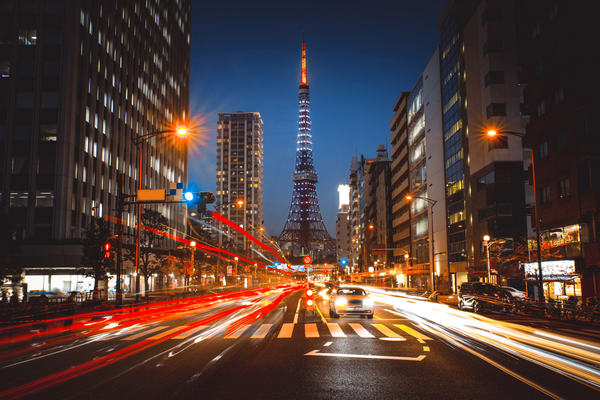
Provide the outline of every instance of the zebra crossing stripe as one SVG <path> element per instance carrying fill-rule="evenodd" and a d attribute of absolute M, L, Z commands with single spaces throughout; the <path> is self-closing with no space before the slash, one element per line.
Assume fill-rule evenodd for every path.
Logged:
<path fill-rule="evenodd" d="M 382 324 L 373 324 L 374 327 L 380 331 L 380 332 L 388 337 L 393 338 L 398 338 L 403 340 L 407 340 L 405 338 L 398 334 L 393 331 L 386 326 Z"/>
<path fill-rule="evenodd" d="M 355 323 L 349 323 L 349 325 L 360 337 L 367 338 L 374 338 L 375 336 L 368 332 L 361 324 Z"/>
<path fill-rule="evenodd" d="M 167 336 L 176 332 L 182 330 L 182 327 L 178 327 L 162 332 L 156 335 L 146 339 L 147 340 L 157 340 L 163 337 Z"/>
<path fill-rule="evenodd" d="M 425 340 L 433 340 L 433 339 L 405 325 L 393 325 L 401 329 L 407 333 L 408 334 L 416 338 L 416 339 Z"/>
<path fill-rule="evenodd" d="M 168 328 L 164 326 L 159 326 L 154 328 L 153 328 L 139 333 L 131 336 L 126 337 L 120 340 L 126 340 L 128 341 L 137 339 L 143 336 L 145 336 L 151 333 L 159 331 Z"/>
<path fill-rule="evenodd" d="M 209 327 L 206 325 L 202 325 L 197 327 L 196 327 L 182 333 L 174 337 L 173 339 L 184 339 L 198 332 L 207 328 Z"/>
<path fill-rule="evenodd" d="M 255 332 L 251 337 L 252 338 L 264 338 L 271 328 L 272 326 L 272 324 L 262 324 Z"/>
<path fill-rule="evenodd" d="M 294 323 L 284 323 L 282 327 L 278 336 L 278 338 L 291 338 L 292 336 L 293 331 L 294 327 Z"/>
<path fill-rule="evenodd" d="M 225 339 L 235 339 L 240 337 L 242 333 L 248 329 L 249 325 L 247 325 L 241 327 L 234 332 L 230 334 L 224 336 Z"/>
<path fill-rule="evenodd" d="M 320 337 L 317 327 L 317 325 L 316 323 L 313 323 L 309 324 L 305 324 L 305 336 L 308 338 Z"/>
<path fill-rule="evenodd" d="M 327 323 L 327 327 L 329 328 L 330 332 L 333 337 L 346 337 L 346 336 L 340 327 L 337 323 Z"/>

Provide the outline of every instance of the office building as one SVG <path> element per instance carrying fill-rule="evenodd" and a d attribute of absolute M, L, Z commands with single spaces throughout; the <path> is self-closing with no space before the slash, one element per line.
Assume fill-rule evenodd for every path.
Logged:
<path fill-rule="evenodd" d="M 138 152 L 131 139 L 158 131 L 171 130 L 188 119 L 189 98 L 191 1 L 183 0 L 169 2 L 99 1 L 8 1 L 0 5 L 0 159 L 0 195 L 18 224 L 17 240 L 21 248 L 20 259 L 31 290 L 84 290 L 87 284 L 77 271 L 80 264 L 82 235 L 94 215 L 99 218 L 113 213 L 117 205 L 117 181 L 119 173 L 124 175 L 124 193 L 135 194 L 140 180 L 144 189 L 168 189 L 171 182 L 187 182 L 187 142 L 159 136 L 141 143 L 143 158 L 142 171 L 138 170 Z M 185 219 L 180 205 L 154 206 L 168 218 L 172 227 L 184 231 Z M 135 223 L 134 208 L 125 210 L 125 224 Z M 135 230 L 127 228 L 125 233 L 133 234 Z"/>

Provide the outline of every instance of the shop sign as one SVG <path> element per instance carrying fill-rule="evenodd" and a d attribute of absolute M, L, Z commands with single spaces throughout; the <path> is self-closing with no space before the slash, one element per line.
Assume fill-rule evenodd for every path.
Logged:
<path fill-rule="evenodd" d="M 545 280 L 558 279 L 577 275 L 575 271 L 575 260 L 558 260 L 554 261 L 542 261 L 542 273 Z M 527 278 L 536 278 L 538 275 L 538 262 L 532 263 L 524 263 L 524 270 Z"/>

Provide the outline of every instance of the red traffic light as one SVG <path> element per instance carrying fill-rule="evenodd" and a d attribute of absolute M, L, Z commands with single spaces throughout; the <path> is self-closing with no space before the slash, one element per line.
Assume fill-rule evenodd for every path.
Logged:
<path fill-rule="evenodd" d="M 111 249 L 111 245 L 108 241 L 104 246 L 105 253 L 104 254 L 104 258 L 110 258 L 111 254 L 110 249 Z"/>
<path fill-rule="evenodd" d="M 313 295 L 314 297 L 314 290 L 310 288 L 307 288 L 305 292 L 306 299 L 305 300 L 305 305 L 307 310 L 312 311 L 315 305 Z"/>

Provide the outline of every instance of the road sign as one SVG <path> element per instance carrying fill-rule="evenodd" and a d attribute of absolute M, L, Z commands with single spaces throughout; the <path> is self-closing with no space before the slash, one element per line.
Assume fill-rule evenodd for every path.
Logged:
<path fill-rule="evenodd" d="M 309 255 L 303 257 L 303 263 L 306 264 L 311 264 L 312 260 L 312 259 Z"/>
<path fill-rule="evenodd" d="M 223 272 L 222 274 L 221 272 L 219 275 L 220 278 L 223 278 L 224 276 Z"/>

